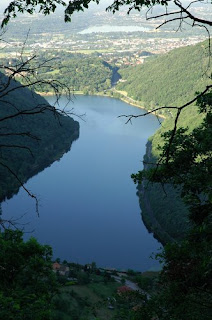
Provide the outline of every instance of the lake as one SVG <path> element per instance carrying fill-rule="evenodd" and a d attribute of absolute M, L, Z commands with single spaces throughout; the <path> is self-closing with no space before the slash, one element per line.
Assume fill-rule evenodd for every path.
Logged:
<path fill-rule="evenodd" d="M 147 32 L 151 29 L 145 27 L 139 26 L 131 26 L 107 25 L 103 25 L 101 26 L 93 26 L 83 30 L 78 33 L 83 34 L 100 33 L 122 32 Z"/>
<path fill-rule="evenodd" d="M 71 105 L 77 114 L 85 114 L 84 121 L 80 120 L 80 138 L 72 144 L 71 150 L 62 157 L 60 161 L 56 161 L 49 167 L 32 178 L 27 182 L 26 187 L 38 196 L 40 217 L 38 218 L 35 211 L 35 203 L 21 188 L 17 195 L 2 204 L 3 217 L 18 217 L 24 215 L 20 220 L 26 232 L 26 237 L 35 236 L 42 244 L 50 244 L 53 248 L 55 258 L 59 257 L 66 260 L 83 264 L 95 261 L 97 266 L 122 269 L 133 269 L 141 271 L 158 269 L 158 262 L 149 258 L 152 252 L 156 252 L 161 246 L 155 238 L 146 229 L 142 221 L 138 198 L 136 194 L 136 187 L 130 176 L 142 168 L 142 161 L 147 140 L 156 130 L 159 126 L 157 118 L 151 115 L 135 119 L 132 124 L 125 124 L 126 118 L 117 118 L 122 114 L 141 114 L 142 110 L 131 106 L 119 100 L 106 97 L 88 96 L 77 96 Z M 65 98 L 61 98 L 61 105 L 65 104 Z M 55 97 L 51 97 L 47 99 L 52 102 Z"/>

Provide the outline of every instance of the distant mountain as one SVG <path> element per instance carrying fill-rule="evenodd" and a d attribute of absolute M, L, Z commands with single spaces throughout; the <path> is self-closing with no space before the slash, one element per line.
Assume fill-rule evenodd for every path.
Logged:
<path fill-rule="evenodd" d="M 42 170 L 53 162 L 58 159 L 66 152 L 70 149 L 72 142 L 78 138 L 79 134 L 79 123 L 71 118 L 55 112 L 45 99 L 26 88 L 22 88 L 11 92 L 0 100 L 1 107 L 0 110 L 0 200 L 10 196 L 17 192 L 20 186 L 19 179 L 24 183 L 32 176 Z M 30 115 L 28 114 L 21 114 L 14 117 L 15 114 L 24 110 L 27 112 L 31 110 L 37 111 L 39 106 L 43 108 L 42 113 Z M 4 82 L 6 77 L 0 72 L 0 83 Z M 17 86 L 18 82 L 12 82 L 10 88 Z M 25 133 L 29 133 L 28 137 Z"/>

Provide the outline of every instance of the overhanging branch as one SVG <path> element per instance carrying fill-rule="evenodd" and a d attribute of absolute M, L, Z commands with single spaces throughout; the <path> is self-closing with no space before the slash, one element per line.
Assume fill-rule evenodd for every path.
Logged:
<path fill-rule="evenodd" d="M 4 163 L 0 161 L 0 166 L 1 166 L 7 169 L 16 179 L 19 183 L 21 187 L 25 190 L 28 195 L 35 200 L 36 204 L 36 212 L 39 218 L 38 202 L 38 201 L 37 197 L 26 188 L 23 183 L 19 178 L 17 174 L 8 166 Z"/>
<path fill-rule="evenodd" d="M 188 9 L 190 7 L 190 3 L 189 5 L 186 9 L 179 0 L 174 0 L 175 5 L 179 7 L 183 13 L 186 13 L 189 18 L 195 22 L 196 22 L 206 25 L 204 24 L 211 26 L 212 26 L 212 21 L 199 18 L 199 17 L 193 15 Z"/>

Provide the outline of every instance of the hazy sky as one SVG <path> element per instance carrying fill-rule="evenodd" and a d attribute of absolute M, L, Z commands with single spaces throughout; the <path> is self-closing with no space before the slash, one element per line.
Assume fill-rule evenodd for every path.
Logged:
<path fill-rule="evenodd" d="M 3 12 L 3 11 L 10 2 L 10 0 L 0 0 L 0 14 L 4 13 Z"/>
<path fill-rule="evenodd" d="M 100 4 L 98 5 L 98 9 L 99 11 L 104 10 L 111 4 L 115 1 L 113 0 L 100 0 Z M 3 11 L 6 7 L 12 0 L 0 0 L 0 14 L 3 14 Z M 188 0 L 182 0 L 182 3 L 187 4 L 191 2 Z M 88 6 L 92 8 L 94 6 L 95 8 L 96 4 L 91 2 L 92 3 Z M 203 0 L 203 4 L 202 2 L 196 4 L 196 5 L 200 4 L 203 5 L 206 1 L 204 2 Z M 70 1 L 68 0 L 63 0 L 67 3 Z M 158 7 L 161 8 L 161 7 L 162 6 Z M 195 4 L 193 5 L 195 6 Z M 86 9 L 85 10 L 86 12 Z"/>
<path fill-rule="evenodd" d="M 0 0 L 0 10 L 3 11 L 3 10 L 6 6 L 8 4 L 13 0 Z M 114 1 L 112 0 L 101 0 L 100 2 L 104 4 L 106 6 L 112 3 Z M 67 2 L 68 4 L 68 0 L 64 0 Z"/>
<path fill-rule="evenodd" d="M 0 3 L 0 7 L 2 7 L 6 5 L 12 1 L 9 0 L 1 0 Z"/>

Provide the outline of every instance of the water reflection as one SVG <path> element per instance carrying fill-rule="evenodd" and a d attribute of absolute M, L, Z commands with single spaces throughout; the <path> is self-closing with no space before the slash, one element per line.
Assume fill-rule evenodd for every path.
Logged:
<path fill-rule="evenodd" d="M 32 202 L 22 190 L 8 202 L 3 204 L 4 215 L 8 216 L 17 212 L 28 212 L 25 221 L 30 221 L 28 228 L 35 229 L 33 234 L 43 243 L 47 243 L 53 246 L 55 257 L 81 263 L 88 263 L 94 261 L 100 266 L 114 267 L 124 269 L 148 270 L 158 266 L 157 262 L 149 258 L 152 252 L 156 250 L 161 246 L 146 229 L 141 220 L 139 204 L 136 194 L 136 188 L 130 177 L 132 172 L 136 172 L 142 168 L 142 159 L 145 152 L 145 145 L 148 138 L 159 126 L 157 119 L 152 116 L 137 119 L 132 125 L 125 125 L 125 119 L 117 118 L 120 114 L 133 113 L 137 114 L 143 111 L 118 100 L 104 97 L 80 96 L 74 102 L 75 113 L 86 113 L 86 119 L 80 123 L 80 138 L 74 143 L 70 152 L 64 155 L 60 161 L 55 163 L 35 177 L 29 180 L 26 186 L 35 193 L 39 194 L 40 202 L 40 219 L 35 216 Z"/>

